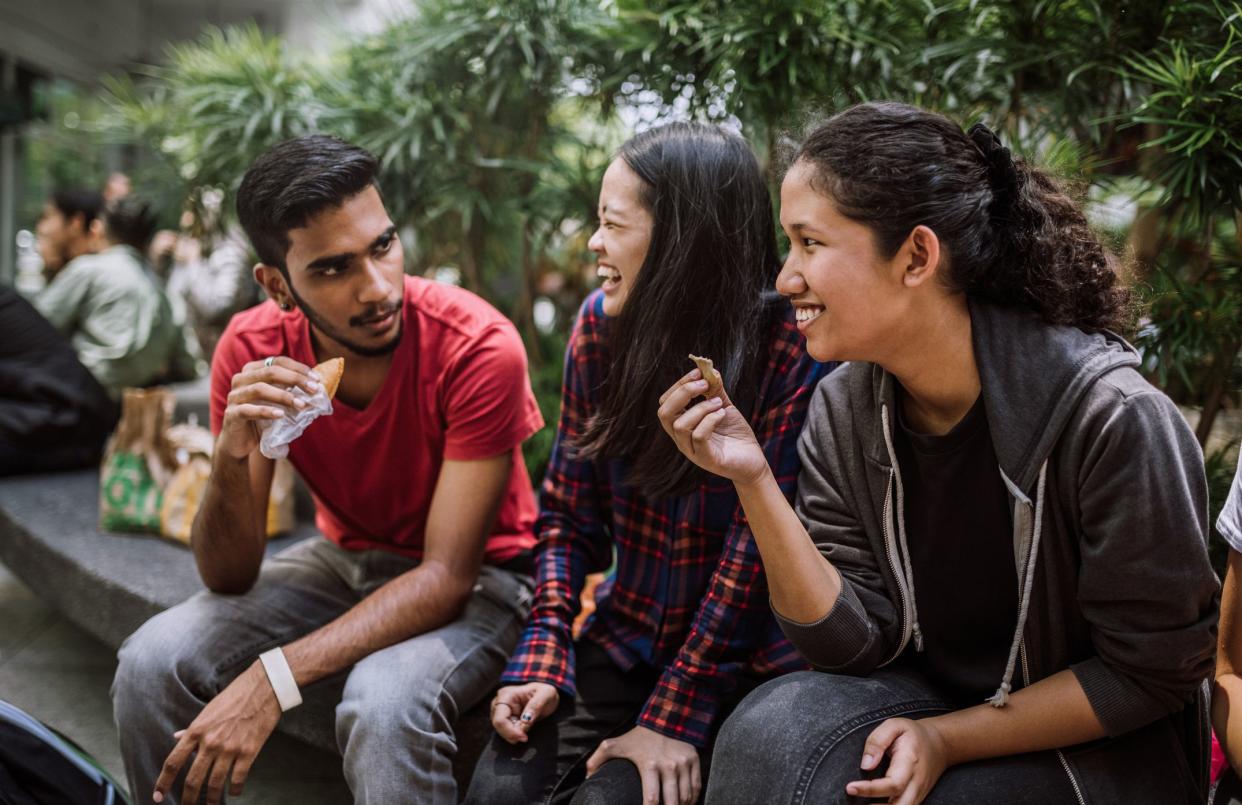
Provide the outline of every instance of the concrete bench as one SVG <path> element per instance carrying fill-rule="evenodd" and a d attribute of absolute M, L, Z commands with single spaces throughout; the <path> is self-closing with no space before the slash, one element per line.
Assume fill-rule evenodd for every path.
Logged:
<path fill-rule="evenodd" d="M 114 648 L 146 620 L 203 589 L 189 549 L 154 536 L 101 532 L 98 527 L 98 471 L 82 471 L 0 479 L 0 558 L 16 576 L 82 628 Z M 342 679 L 308 687 L 304 705 L 282 717 L 279 729 L 312 745 L 336 753 L 332 711 L 340 696 Z M 490 730 L 485 702 L 461 716 L 457 732 L 459 748 L 454 770 L 462 792 Z M 316 532 L 304 518 L 294 533 L 270 541 L 268 555 Z"/>

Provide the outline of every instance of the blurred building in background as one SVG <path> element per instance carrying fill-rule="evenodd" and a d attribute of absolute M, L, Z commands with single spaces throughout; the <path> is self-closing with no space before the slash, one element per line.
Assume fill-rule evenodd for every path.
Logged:
<path fill-rule="evenodd" d="M 336 37 L 376 30 L 409 6 L 405 0 L 37 0 L 0 0 L 0 283 L 15 283 L 22 265 L 39 271 L 31 234 L 40 206 L 51 191 L 70 185 L 100 187 L 113 172 L 138 173 L 152 157 L 131 146 L 109 144 L 93 130 L 93 120 L 101 111 L 94 92 L 103 76 L 125 73 L 142 65 L 159 64 L 169 44 L 198 37 L 205 27 L 252 22 L 265 32 L 282 34 L 292 47 L 320 48 Z M 175 221 L 179 211 L 171 210 L 167 216 Z"/>

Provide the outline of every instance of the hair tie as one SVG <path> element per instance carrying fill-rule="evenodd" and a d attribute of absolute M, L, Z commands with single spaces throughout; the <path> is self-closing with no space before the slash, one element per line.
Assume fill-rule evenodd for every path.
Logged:
<path fill-rule="evenodd" d="M 1004 146 L 996 133 L 983 123 L 975 123 L 968 132 L 968 136 L 984 158 L 987 169 L 989 184 L 993 192 L 992 215 L 996 216 L 1000 212 L 1008 209 L 1017 193 L 1019 176 L 1010 149 Z"/>

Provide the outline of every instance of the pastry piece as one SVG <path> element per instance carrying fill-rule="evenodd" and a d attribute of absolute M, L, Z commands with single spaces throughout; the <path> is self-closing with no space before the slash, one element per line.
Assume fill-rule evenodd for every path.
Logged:
<path fill-rule="evenodd" d="M 708 388 L 705 396 L 711 396 L 717 393 L 722 387 L 722 377 L 714 367 L 712 359 L 696 356 L 692 354 L 688 356 L 696 365 L 705 379 L 708 383 Z"/>
<path fill-rule="evenodd" d="M 332 399 L 337 391 L 344 369 L 344 359 L 339 357 L 321 363 L 314 367 L 314 370 L 322 379 L 325 390 L 329 399 Z"/>

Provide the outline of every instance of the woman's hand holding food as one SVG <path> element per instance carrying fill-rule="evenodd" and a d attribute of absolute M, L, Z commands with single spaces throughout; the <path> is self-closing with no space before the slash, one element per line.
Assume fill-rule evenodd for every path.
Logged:
<path fill-rule="evenodd" d="M 664 429 L 674 440 L 681 452 L 699 467 L 741 485 L 756 482 L 769 471 L 768 461 L 747 420 L 731 402 L 722 385 L 704 400 L 692 405 L 695 398 L 708 393 L 712 386 L 697 367 L 681 378 L 660 397 L 659 418 Z"/>

